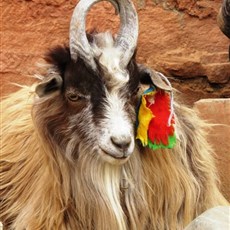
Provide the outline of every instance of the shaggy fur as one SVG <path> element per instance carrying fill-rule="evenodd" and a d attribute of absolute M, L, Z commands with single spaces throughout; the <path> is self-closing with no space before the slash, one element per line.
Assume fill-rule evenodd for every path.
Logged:
<path fill-rule="evenodd" d="M 93 149 L 87 149 L 87 146 L 78 146 L 83 153 L 76 163 L 72 163 L 55 149 L 45 135 L 45 130 L 39 125 L 34 126 L 31 115 L 33 97 L 28 88 L 24 88 L 2 101 L 1 144 L 1 188 L 0 192 L 1 202 L 1 220 L 4 224 L 12 229 L 139 229 L 181 229 L 198 215 L 209 208 L 226 203 L 217 187 L 217 177 L 210 146 L 206 141 L 204 131 L 205 125 L 192 110 L 182 106 L 176 106 L 177 113 L 176 122 L 178 126 L 178 132 L 179 142 L 173 150 L 162 150 L 154 151 L 136 147 L 135 153 L 131 156 L 129 161 L 122 166 L 105 163 L 93 154 Z M 42 116 L 43 111 L 39 111 L 36 116 Z"/>
<path fill-rule="evenodd" d="M 130 229 L 144 230 L 183 229 L 187 224 L 204 211 L 214 206 L 226 204 L 226 200 L 221 195 L 217 186 L 217 175 L 212 150 L 206 139 L 206 133 L 207 125 L 198 117 L 194 111 L 180 104 L 175 104 L 175 120 L 178 143 L 174 149 L 153 151 L 142 147 L 136 142 L 134 151 L 127 161 L 117 164 L 104 159 L 98 152 L 95 137 L 97 133 L 96 125 L 100 119 L 93 124 L 92 104 L 84 105 L 85 98 L 76 104 L 66 104 L 63 93 L 52 93 L 39 99 L 35 96 L 34 87 L 30 88 L 25 87 L 12 94 L 1 102 L 2 117 L 1 128 L 0 195 L 0 219 L 7 229 L 26 230 L 49 229 L 69 229 L 126 230 Z M 137 96 L 126 101 L 127 111 L 122 112 L 130 115 L 129 121 L 135 123 L 135 110 Z M 48 70 L 49 74 L 54 75 L 58 73 L 53 68 Z M 117 84 L 111 84 L 116 88 L 115 92 L 121 92 Z M 81 126 L 75 121 L 87 121 Z M 108 73 L 117 68 L 106 68 Z M 125 100 L 124 94 L 120 99 Z M 118 74 L 115 82 L 120 78 Z M 108 90 L 107 94 L 114 92 Z"/>

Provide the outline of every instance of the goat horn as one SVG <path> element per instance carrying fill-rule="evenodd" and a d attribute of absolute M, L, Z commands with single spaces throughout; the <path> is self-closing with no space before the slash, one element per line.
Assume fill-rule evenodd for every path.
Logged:
<path fill-rule="evenodd" d="M 230 38 L 230 0 L 224 0 L 221 8 L 218 15 L 217 20 L 219 26 L 223 33 L 229 38 Z"/>
<path fill-rule="evenodd" d="M 80 0 L 74 10 L 70 25 L 70 48 L 71 58 L 76 61 L 78 56 L 78 55 L 94 70 L 96 70 L 96 65 L 91 49 L 90 45 L 86 36 L 85 27 L 85 22 L 87 13 L 91 6 L 103 0 Z M 106 0 L 112 3 L 116 10 L 116 12 L 119 12 L 119 7 L 116 1 L 114 0 Z"/>
<path fill-rule="evenodd" d="M 123 50 L 123 55 L 120 63 L 122 68 L 125 68 L 128 64 L 135 50 L 137 44 L 138 32 L 138 17 L 134 6 L 131 0 L 119 0 L 120 15 L 121 23 L 121 27 L 118 35 L 116 41 L 115 46 L 121 48 L 122 52 Z"/>

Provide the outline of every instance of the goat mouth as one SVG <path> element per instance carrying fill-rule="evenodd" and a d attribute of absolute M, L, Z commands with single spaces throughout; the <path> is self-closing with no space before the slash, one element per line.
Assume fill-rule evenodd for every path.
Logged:
<path fill-rule="evenodd" d="M 125 163 L 129 158 L 131 156 L 127 155 L 129 156 L 124 155 L 119 157 L 120 156 L 116 156 L 109 153 L 101 148 L 99 148 L 99 153 L 103 159 L 104 158 L 107 161 L 114 163 L 115 162 Z"/>

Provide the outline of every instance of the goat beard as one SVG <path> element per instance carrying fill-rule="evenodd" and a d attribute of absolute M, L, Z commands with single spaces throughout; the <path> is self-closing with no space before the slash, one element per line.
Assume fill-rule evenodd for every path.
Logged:
<path fill-rule="evenodd" d="M 145 200 L 145 191 L 143 183 L 143 170 L 139 152 L 136 148 L 126 163 L 122 164 L 112 164 L 106 161 L 98 154 L 98 150 L 87 141 L 83 141 L 77 135 L 66 143 L 57 144 L 51 135 L 46 135 L 50 132 L 48 130 L 44 131 L 44 127 L 48 127 L 47 123 L 49 119 L 37 115 L 41 112 L 35 114 L 34 119 L 41 145 L 43 145 L 43 151 L 42 155 L 46 156 L 50 173 L 44 181 L 49 181 L 51 188 L 51 193 L 58 197 L 59 206 L 65 211 L 62 214 L 64 219 L 68 219 L 68 221 L 63 221 L 59 220 L 61 224 L 53 224 L 58 229 L 62 229 L 63 222 L 69 223 L 63 228 L 78 229 L 108 229 L 109 226 L 112 229 L 142 229 L 147 216 L 147 203 Z M 58 114 L 58 106 L 56 106 L 56 111 L 48 111 L 53 114 Z M 56 185 L 60 185 L 57 189 Z M 51 182 L 51 175 L 53 177 Z"/>
<path fill-rule="evenodd" d="M 128 162 L 122 165 L 114 165 L 105 161 L 96 153 L 84 147 L 79 147 L 80 153 L 74 168 L 74 176 L 72 176 L 72 189 L 76 195 L 75 197 L 76 211 L 78 217 L 78 221 L 81 225 L 80 228 L 92 228 L 93 225 L 97 229 L 107 229 L 109 224 L 114 229 L 129 229 L 127 228 L 135 229 L 137 223 L 140 223 L 139 229 L 143 228 L 145 218 L 143 217 L 143 222 L 140 220 L 142 215 L 146 216 L 143 210 L 147 210 L 147 205 L 144 199 L 145 196 L 141 176 L 143 173 L 141 169 L 141 161 L 137 150 L 134 151 Z M 128 215 L 130 219 L 126 219 Z"/>

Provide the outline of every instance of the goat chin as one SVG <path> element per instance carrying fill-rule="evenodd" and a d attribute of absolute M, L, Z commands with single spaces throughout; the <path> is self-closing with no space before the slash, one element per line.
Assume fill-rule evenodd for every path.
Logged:
<path fill-rule="evenodd" d="M 106 162 L 107 162 L 114 165 L 121 165 L 125 163 L 129 160 L 130 156 L 128 156 L 124 158 L 116 158 L 112 156 L 111 156 L 107 153 L 106 153 L 102 150 L 98 150 L 98 153 L 103 161 Z"/>
<path fill-rule="evenodd" d="M 111 229 L 139 229 L 182 229 L 197 216 L 206 210 L 214 206 L 227 204 L 226 200 L 221 195 L 218 188 L 218 180 L 211 147 L 206 141 L 206 124 L 198 118 L 194 111 L 181 105 L 176 105 L 176 118 L 178 143 L 174 149 L 153 151 L 147 148 L 140 149 L 136 147 L 132 155 L 124 160 L 118 160 L 104 154 L 96 154 L 86 146 L 82 147 L 80 156 L 73 162 L 69 160 L 53 146 L 49 142 L 42 133 L 42 127 L 34 126 L 31 114 L 33 99 L 29 88 L 24 88 L 2 101 L 2 108 L 1 137 L 2 143 L 0 173 L 0 188 L 1 206 L 0 219 L 7 229 L 98 229 L 102 230 Z"/>

